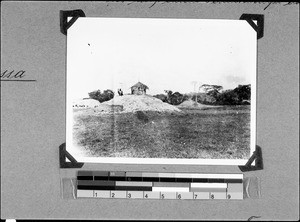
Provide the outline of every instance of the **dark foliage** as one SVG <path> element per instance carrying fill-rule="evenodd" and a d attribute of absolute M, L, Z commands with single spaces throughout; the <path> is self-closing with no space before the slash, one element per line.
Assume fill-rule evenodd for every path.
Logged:
<path fill-rule="evenodd" d="M 251 98 L 251 85 L 239 85 L 234 89 L 226 90 L 222 92 L 220 91 L 224 88 L 222 86 L 205 84 L 201 86 L 205 92 L 199 93 L 182 94 L 178 92 L 173 93 L 173 92 L 169 90 L 165 90 L 166 94 L 160 94 L 153 96 L 163 101 L 173 105 L 178 105 L 187 100 L 191 99 L 199 103 L 209 105 L 249 105 Z"/>
<path fill-rule="evenodd" d="M 198 103 L 209 105 L 213 105 L 217 102 L 216 101 L 215 97 L 212 96 L 205 93 L 197 93 L 197 96 L 195 95 L 192 96 L 192 100 L 195 101 L 197 100 Z"/>
<path fill-rule="evenodd" d="M 220 92 L 223 88 L 222 86 L 216 85 L 212 85 L 204 84 L 200 86 L 200 90 L 202 88 L 207 94 L 211 95 L 215 95 L 220 93 Z"/>
<path fill-rule="evenodd" d="M 164 102 L 168 103 L 172 105 L 178 105 L 185 101 L 189 99 L 189 96 L 184 94 L 182 94 L 178 92 L 173 93 L 173 92 L 169 90 L 165 90 L 165 91 L 167 95 L 163 94 L 154 95 L 154 97 L 159 99 L 163 101 Z"/>
<path fill-rule="evenodd" d="M 216 103 L 220 105 L 238 105 L 239 103 L 238 94 L 233 90 L 227 90 L 218 95 L 216 99 Z"/>
<path fill-rule="evenodd" d="M 219 94 L 215 97 L 216 99 L 216 103 L 220 105 L 239 105 L 250 104 L 251 96 L 251 85 L 239 85 L 239 86 L 232 90 L 227 90 Z"/>
<path fill-rule="evenodd" d="M 103 102 L 110 100 L 114 97 L 114 92 L 112 90 L 106 89 L 108 90 L 104 90 L 102 94 L 100 90 L 98 90 L 88 93 L 89 97 L 93 99 L 98 100 L 100 103 Z"/>
<path fill-rule="evenodd" d="M 178 105 L 183 102 L 184 96 L 184 95 L 178 92 L 173 93 L 170 97 L 169 95 L 169 103 L 173 105 Z"/>
<path fill-rule="evenodd" d="M 239 102 L 242 102 L 244 100 L 250 100 L 251 98 L 251 86 L 250 84 L 248 85 L 240 85 L 236 88 L 233 90 L 238 94 Z"/>

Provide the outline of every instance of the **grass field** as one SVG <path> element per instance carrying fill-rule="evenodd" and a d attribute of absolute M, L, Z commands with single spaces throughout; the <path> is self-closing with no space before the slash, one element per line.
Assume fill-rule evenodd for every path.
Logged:
<path fill-rule="evenodd" d="M 74 111 L 74 118 L 73 139 L 75 143 L 85 149 L 87 157 L 125 157 L 148 158 L 195 158 L 218 159 L 241 159 L 248 158 L 250 153 L 250 106 L 225 106 L 223 107 L 204 110 L 184 109 L 182 114 L 172 114 L 153 112 L 102 114 L 95 115 L 84 111 Z"/>

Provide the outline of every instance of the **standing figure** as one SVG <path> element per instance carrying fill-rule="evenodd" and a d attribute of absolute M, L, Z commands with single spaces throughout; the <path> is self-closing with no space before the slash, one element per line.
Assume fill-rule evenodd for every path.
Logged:
<path fill-rule="evenodd" d="M 120 89 L 118 89 L 118 92 L 119 96 L 123 96 L 123 91 Z"/>

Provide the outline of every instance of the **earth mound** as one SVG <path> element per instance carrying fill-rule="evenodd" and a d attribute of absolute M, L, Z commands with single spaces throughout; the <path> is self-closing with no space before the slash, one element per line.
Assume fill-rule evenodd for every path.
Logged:
<path fill-rule="evenodd" d="M 162 102 L 161 100 L 149 95 L 125 95 L 123 96 L 116 96 L 111 100 L 101 103 L 101 105 L 103 105 L 122 106 L 123 108 L 122 112 L 127 112 L 146 111 L 169 112 L 180 112 L 182 111 L 175 106 Z"/>

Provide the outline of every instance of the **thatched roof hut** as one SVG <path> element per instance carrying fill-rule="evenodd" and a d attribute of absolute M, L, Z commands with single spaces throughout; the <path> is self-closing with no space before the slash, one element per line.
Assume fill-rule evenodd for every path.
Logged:
<path fill-rule="evenodd" d="M 137 83 L 131 87 L 130 86 L 131 90 L 131 94 L 139 95 L 146 94 L 146 90 L 149 89 L 148 86 L 147 86 L 144 84 L 140 82 Z"/>

